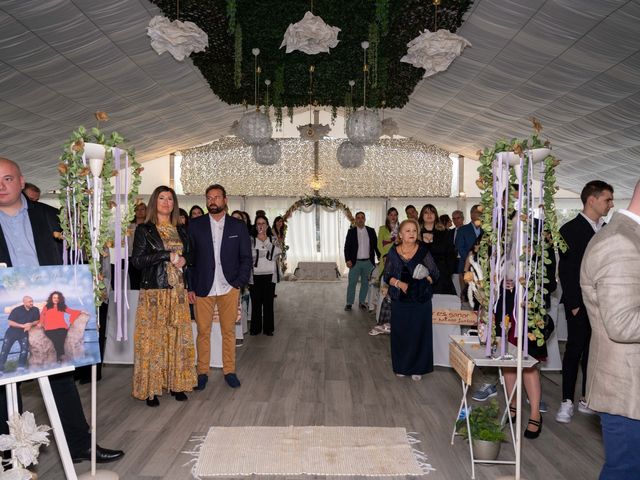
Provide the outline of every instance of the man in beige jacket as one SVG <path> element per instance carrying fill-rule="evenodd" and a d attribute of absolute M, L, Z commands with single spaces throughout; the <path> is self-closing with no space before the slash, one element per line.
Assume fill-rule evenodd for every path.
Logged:
<path fill-rule="evenodd" d="M 600 413 L 605 453 L 605 462 L 599 480 L 640 478 L 640 456 L 637 451 L 640 440 L 640 182 L 638 182 L 628 209 L 616 212 L 608 226 L 595 235 L 587 247 L 581 267 L 580 283 L 592 330 L 589 366 L 587 378 L 587 406 Z"/>

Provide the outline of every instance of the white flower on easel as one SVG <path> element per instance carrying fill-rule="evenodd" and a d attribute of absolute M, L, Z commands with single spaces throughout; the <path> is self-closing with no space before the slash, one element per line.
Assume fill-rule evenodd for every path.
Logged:
<path fill-rule="evenodd" d="M 45 425 L 36 425 L 34 415 L 27 411 L 22 414 L 13 414 L 8 422 L 10 434 L 0 435 L 0 451 L 13 450 L 16 460 L 21 468 L 12 469 L 7 471 L 0 472 L 0 480 L 30 480 L 33 476 L 24 468 L 37 463 L 37 458 L 39 454 L 39 449 L 41 445 L 49 445 L 50 441 L 48 438 L 50 427 Z"/>

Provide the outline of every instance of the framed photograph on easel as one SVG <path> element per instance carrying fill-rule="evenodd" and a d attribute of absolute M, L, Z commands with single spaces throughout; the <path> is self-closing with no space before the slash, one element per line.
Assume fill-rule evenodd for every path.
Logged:
<path fill-rule="evenodd" d="M 48 370 L 54 370 L 67 366 L 76 367 L 98 363 L 100 359 L 92 277 L 88 265 L 74 266 L 45 266 L 0 268 L 0 380 L 4 383 L 14 377 L 22 377 L 35 372 L 41 377 Z"/>

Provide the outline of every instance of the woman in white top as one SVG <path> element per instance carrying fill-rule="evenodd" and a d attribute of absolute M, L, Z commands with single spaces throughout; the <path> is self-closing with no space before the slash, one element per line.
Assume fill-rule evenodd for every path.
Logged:
<path fill-rule="evenodd" d="M 262 333 L 268 336 L 272 336 L 274 332 L 274 299 L 275 285 L 279 280 L 279 271 L 277 267 L 277 260 L 282 252 L 277 240 L 269 235 L 269 221 L 264 215 L 258 215 L 255 220 L 255 229 L 252 240 L 253 269 L 249 287 L 250 291 L 252 307 L 250 334 L 255 335 Z"/>

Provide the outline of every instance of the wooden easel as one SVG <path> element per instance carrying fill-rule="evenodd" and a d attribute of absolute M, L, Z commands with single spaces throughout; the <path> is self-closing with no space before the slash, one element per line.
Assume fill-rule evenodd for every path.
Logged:
<path fill-rule="evenodd" d="M 0 385 L 6 385 L 7 407 L 8 419 L 15 413 L 19 413 L 18 406 L 18 387 L 16 383 L 34 379 L 37 379 L 40 387 L 45 405 L 49 418 L 67 480 L 78 480 L 74 467 L 57 408 L 50 385 L 49 376 L 73 371 L 76 368 L 72 365 L 51 369 L 45 370 L 41 372 L 30 372 L 21 376 L 16 376 L 5 379 L 0 379 Z M 14 467 L 17 466 L 17 461 L 12 453 L 12 460 Z"/>

